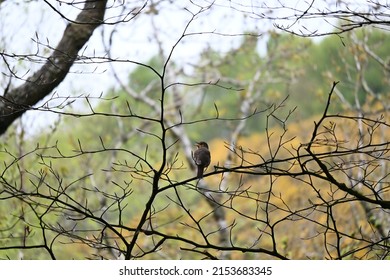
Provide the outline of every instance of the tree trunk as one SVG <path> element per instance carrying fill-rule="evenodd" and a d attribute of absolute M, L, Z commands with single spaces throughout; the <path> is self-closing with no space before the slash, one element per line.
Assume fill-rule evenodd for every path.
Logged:
<path fill-rule="evenodd" d="M 86 1 L 83 9 L 74 21 L 68 24 L 59 43 L 52 54 L 40 69 L 27 79 L 25 83 L 18 87 L 5 93 L 4 96 L 0 96 L 0 135 L 4 134 L 9 126 L 19 117 L 25 112 L 50 93 L 63 81 L 77 57 L 78 52 L 92 36 L 93 32 L 103 21 L 107 0 L 98 0 L 96 1 Z"/>

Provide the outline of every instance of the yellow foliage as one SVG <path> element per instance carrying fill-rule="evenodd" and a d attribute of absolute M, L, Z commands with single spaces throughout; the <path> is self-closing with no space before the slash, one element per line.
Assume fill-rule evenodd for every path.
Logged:
<path fill-rule="evenodd" d="M 278 242 L 279 249 L 287 255 L 297 259 L 309 257 L 316 259 L 322 259 L 327 254 L 324 247 L 324 243 L 335 244 L 337 236 L 335 231 L 346 232 L 352 236 L 356 234 L 372 234 L 372 227 L 360 202 L 355 201 L 347 202 L 345 193 L 332 184 L 323 180 L 301 176 L 298 181 L 294 176 L 259 175 L 233 174 L 227 174 L 229 191 L 236 191 L 236 197 L 229 201 L 229 206 L 236 211 L 228 211 L 227 220 L 234 221 L 237 225 L 232 232 L 237 244 L 249 244 L 257 240 L 261 227 L 264 232 L 270 234 L 270 228 L 264 228 L 265 223 L 259 222 L 266 217 L 271 224 L 279 223 L 275 229 L 276 237 L 284 242 Z M 307 154 L 304 149 L 311 138 L 314 127 L 314 119 L 289 124 L 284 131 L 281 126 L 272 127 L 268 132 L 252 134 L 239 139 L 234 148 L 236 154 L 233 158 L 233 166 L 260 164 L 269 159 L 278 151 L 276 158 L 284 158 L 296 156 L 299 147 L 300 155 Z M 340 118 L 328 118 L 322 124 L 312 145 L 312 151 L 317 154 L 326 153 L 332 153 L 339 150 L 355 149 L 363 145 L 384 143 L 383 136 L 388 135 L 388 128 L 377 129 L 375 123 L 357 121 L 356 119 Z M 226 142 L 220 138 L 211 142 L 212 158 L 212 165 L 225 166 L 229 151 L 226 147 Z M 325 159 L 326 164 L 342 168 L 357 160 L 365 161 L 364 155 L 358 154 L 351 154 L 349 158 L 344 158 L 345 162 L 338 157 Z M 344 237 L 340 245 L 346 253 L 353 248 L 365 247 L 366 243 L 357 239 Z M 284 168 L 292 172 L 299 172 L 301 167 L 297 164 L 287 161 L 277 166 L 280 170 Z M 266 233 L 258 241 L 258 246 L 262 248 L 272 248 L 272 241 Z M 349 185 L 349 179 L 340 170 L 333 173 L 336 179 Z M 220 184 L 222 179 L 219 175 L 206 179 L 211 186 Z M 332 246 L 328 246 L 327 250 L 333 257 L 337 257 L 337 252 Z M 362 250 L 350 256 L 352 258 L 363 256 L 368 251 Z M 306 166 L 314 170 L 319 170 L 319 166 L 313 161 Z M 375 176 L 375 167 L 371 167 L 366 170 L 371 176 Z M 368 189 L 359 189 L 360 193 L 373 195 Z M 358 168 L 349 170 L 350 177 L 355 172 L 360 172 Z M 236 213 L 243 213 L 252 219 L 246 219 Z M 232 254 L 233 258 L 244 258 L 239 254 Z M 333 224 L 329 211 L 338 224 Z M 263 212 L 268 204 L 268 213 Z M 339 204 L 331 205 L 340 200 Z M 389 193 L 383 195 L 389 198 Z M 328 208 L 327 203 L 333 207 Z M 307 252 L 313 252 L 310 256 Z M 245 158 L 244 162 L 241 157 Z"/>

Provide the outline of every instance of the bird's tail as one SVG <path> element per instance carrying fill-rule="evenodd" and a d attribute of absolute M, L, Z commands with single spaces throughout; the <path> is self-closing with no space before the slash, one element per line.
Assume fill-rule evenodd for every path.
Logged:
<path fill-rule="evenodd" d="M 201 166 L 197 166 L 197 178 L 201 179 L 202 177 L 203 179 L 203 174 L 204 168 Z"/>

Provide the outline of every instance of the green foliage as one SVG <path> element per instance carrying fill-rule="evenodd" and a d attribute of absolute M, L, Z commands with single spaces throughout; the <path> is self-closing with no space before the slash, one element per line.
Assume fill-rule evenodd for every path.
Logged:
<path fill-rule="evenodd" d="M 375 98 L 381 95 L 388 96 L 389 90 L 389 85 L 388 80 L 383 78 L 387 74 L 383 72 L 383 66 L 378 63 L 374 58 L 368 55 L 364 45 L 370 49 L 373 53 L 379 57 L 387 57 L 390 55 L 389 50 L 384 47 L 390 43 L 390 36 L 384 32 L 368 29 L 349 34 L 344 38 L 334 37 L 328 37 L 313 46 L 309 49 L 308 62 L 305 68 L 306 75 L 298 84 L 303 84 L 310 79 L 310 87 L 313 93 L 319 94 L 320 99 L 320 103 L 311 107 L 317 109 L 310 114 L 319 114 L 318 109 L 324 101 L 328 86 L 333 81 L 340 81 L 338 89 L 345 99 L 350 105 L 346 107 L 346 103 L 339 102 L 336 110 L 341 110 L 345 108 L 358 107 L 357 100 L 362 105 L 368 101 L 367 97 L 370 93 L 363 86 L 364 82 L 372 92 Z M 297 92 L 306 92 L 303 90 L 297 90 Z"/>
<path fill-rule="evenodd" d="M 161 161 L 160 143 L 156 137 L 162 131 L 158 122 L 146 124 L 139 116 L 156 119 L 159 115 L 135 95 L 121 90 L 112 91 L 94 107 L 95 115 L 83 118 L 66 117 L 59 129 L 52 133 L 49 140 L 43 136 L 28 140 L 30 145 L 23 143 L 23 150 L 34 152 L 26 154 L 17 149 L 19 145 L 1 144 L 0 160 L 11 167 L 2 178 L 8 183 L 34 191 L 44 178 L 45 185 L 40 187 L 39 192 L 52 193 L 56 190 L 63 190 L 74 200 L 70 202 L 88 205 L 92 212 L 103 214 L 104 210 L 99 208 L 103 199 L 113 202 L 105 194 L 109 193 L 115 198 L 125 191 L 132 192 L 126 199 L 121 221 L 111 212 L 104 213 L 106 219 L 114 223 L 135 223 L 144 208 L 150 193 L 150 177 L 139 179 L 131 166 L 150 171 L 150 167 L 140 165 L 138 159 L 145 158 L 153 167 Z M 288 105 L 292 107 L 297 106 L 297 118 L 308 119 L 322 112 L 331 81 L 340 79 L 340 92 L 353 105 L 356 96 L 361 103 L 368 102 L 367 93 L 363 88 L 355 86 L 363 74 L 355 68 L 357 62 L 364 66 L 364 78 L 376 97 L 389 95 L 388 73 L 383 73 L 382 67 L 357 44 L 352 44 L 352 37 L 346 38 L 330 37 L 316 43 L 310 40 L 270 32 L 266 46 L 266 54 L 262 56 L 258 51 L 259 37 L 245 37 L 240 46 L 223 54 L 211 49 L 203 50 L 195 76 L 201 75 L 204 81 L 214 85 L 181 88 L 179 95 L 184 99 L 188 96 L 183 115 L 185 120 L 211 119 L 217 115 L 221 118 L 237 118 L 241 112 L 240 106 L 245 99 L 249 87 L 260 68 L 260 78 L 252 85 L 256 103 L 246 111 L 248 115 L 256 109 L 261 110 L 289 96 Z M 0 231 L 0 246 L 19 245 L 25 237 L 33 244 L 43 244 L 44 234 L 39 225 L 39 218 L 45 211 L 44 201 L 34 209 L 27 208 L 21 198 L 17 197 L 0 202 L 0 228 L 13 228 L 12 237 Z M 136 93 L 143 92 L 143 96 L 155 101 L 160 99 L 162 90 L 159 78 L 149 67 L 139 66 L 129 76 L 129 84 Z M 228 120 L 224 122 L 214 120 L 193 125 L 188 133 L 191 139 L 220 140 L 229 136 L 235 123 Z M 355 33 L 357 39 L 366 40 L 367 45 L 381 57 L 389 57 L 390 36 L 377 30 L 367 33 Z M 55 242 L 54 250 L 59 258 L 84 258 L 93 250 L 74 243 L 63 251 L 62 244 L 71 242 L 64 238 Z M 177 228 L 170 228 L 169 222 L 176 217 L 166 209 L 174 202 L 172 190 L 154 204 L 154 211 L 167 213 L 157 224 L 167 224 L 166 229 L 176 232 Z M 73 213 L 64 211 L 54 212 L 44 216 L 53 225 L 60 224 L 70 231 L 75 225 L 68 219 Z M 245 132 L 249 137 L 265 130 L 265 118 L 260 115 L 250 119 Z M 84 235 L 93 234 L 101 229 L 102 225 L 95 221 L 81 221 L 75 229 L 76 234 Z M 293 239 L 283 230 L 280 250 L 294 257 Z M 197 205 L 200 198 L 191 192 L 182 192 L 179 196 L 197 211 L 205 211 Z M 23 259 L 45 259 L 49 257 L 43 248 L 36 251 L 25 250 Z M 162 69 L 163 62 L 156 56 L 147 63 L 158 72 Z M 17 249 L 0 254 L 0 258 L 19 258 Z M 247 140 L 258 149 L 268 146 L 259 138 Z M 175 163 L 180 161 L 180 150 L 175 150 L 170 160 Z M 240 226 L 236 228 L 238 237 L 241 230 L 251 231 L 256 227 Z M 293 200 L 298 188 L 289 188 L 289 199 Z M 23 159 L 20 164 L 11 165 L 15 159 L 12 155 L 16 155 Z M 200 80 L 183 76 L 179 77 L 189 83 Z M 47 240 L 56 240 L 56 235 L 45 232 Z M 184 167 L 179 176 L 187 177 L 189 170 Z M 184 221 L 180 229 L 187 235 L 185 224 L 192 221 Z M 12 139 L 15 143 L 21 142 L 15 134 Z M 20 221 L 25 221 L 30 225 L 27 229 Z M 171 89 L 166 94 L 173 99 Z M 44 148 L 34 143 L 46 143 Z M 6 215 L 8 209 L 12 209 L 12 215 Z M 343 104 L 339 103 L 336 109 L 341 109 Z M 76 232 L 80 228 L 87 232 Z M 215 153 L 215 157 L 224 157 Z M 242 208 L 248 207 L 242 202 Z M 259 183 L 257 177 L 254 185 Z"/>
<path fill-rule="evenodd" d="M 134 71 L 129 74 L 129 84 L 135 91 L 139 92 L 143 90 L 148 87 L 151 83 L 155 83 L 159 81 L 158 78 L 151 68 L 160 73 L 162 72 L 163 62 L 159 56 L 154 56 L 145 64 L 150 67 L 140 66 L 136 67 Z M 151 97 L 158 97 L 158 91 L 153 91 L 156 95 Z M 159 88 L 157 84 L 153 89 Z"/>

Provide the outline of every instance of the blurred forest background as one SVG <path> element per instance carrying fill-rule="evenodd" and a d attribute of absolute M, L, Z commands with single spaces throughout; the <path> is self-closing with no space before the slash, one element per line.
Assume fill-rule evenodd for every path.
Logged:
<path fill-rule="evenodd" d="M 256 0 L 235 5 L 233 1 L 109 1 L 104 22 L 93 32 L 101 41 L 87 41 L 87 47 L 81 48 L 63 84 L 68 86 L 54 89 L 36 104 L 23 105 L 18 112 L 31 112 L 19 118 L 0 137 L 0 259 L 389 259 L 390 215 L 389 183 L 390 32 L 388 30 L 389 5 L 380 1 L 362 1 L 360 16 L 348 1 L 296 1 L 296 6 L 284 6 L 277 1 L 274 6 Z M 11 38 L 5 33 L 0 45 L 3 101 L 9 92 L 31 82 L 28 77 L 49 60 L 55 65 L 57 62 L 49 58 L 58 42 L 37 32 L 21 54 L 8 50 Z M 121 55 L 121 50 L 132 47 L 131 37 L 119 30 L 143 20 L 151 25 L 150 33 L 145 33 L 154 52 L 143 60 Z M 197 141 L 207 141 L 213 161 L 199 182 L 196 178 L 191 153 Z M 195 25 L 202 17 L 211 18 L 214 15 L 223 21 L 240 21 L 241 31 L 230 32 Z M 61 14 L 63 7 L 74 7 L 76 14 L 83 11 L 83 5 L 71 1 L 45 1 L 35 8 L 49 8 L 49 13 Z M 157 19 L 179 11 L 185 15 L 177 18 L 177 28 L 182 31 L 169 38 L 170 31 L 159 25 Z M 28 12 L 30 2 L 0 1 L 0 11 L 9 13 L 18 6 Z M 82 81 L 86 76 L 88 83 L 110 80 L 105 88 L 85 94 Z M 191 60 L 175 54 L 200 40 L 204 43 L 196 55 L 189 50 Z M 325 19 L 327 30 L 310 31 L 311 19 Z M 277 4 L 291 12 L 291 17 L 277 14 Z M 277 19 L 300 22 L 297 30 L 293 24 L 277 23 Z M 214 43 L 207 43 L 209 36 L 226 45 L 222 48 Z M 73 22 L 62 14 L 60 18 L 71 25 Z M 370 20 L 369 24 L 360 24 L 364 17 Z M 256 10 L 273 11 L 264 15 Z M 350 14 L 332 11 L 355 11 Z"/>

